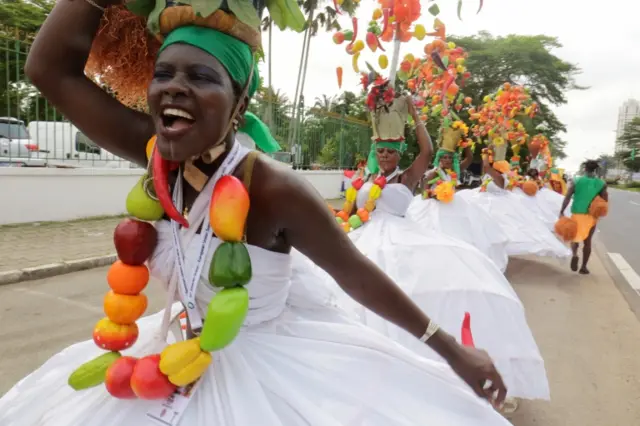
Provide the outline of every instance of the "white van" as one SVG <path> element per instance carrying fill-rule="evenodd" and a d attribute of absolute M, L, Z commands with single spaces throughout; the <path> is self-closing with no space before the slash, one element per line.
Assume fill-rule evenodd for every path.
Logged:
<path fill-rule="evenodd" d="M 31 121 L 28 126 L 29 133 L 38 146 L 40 151 L 37 157 L 42 158 L 44 154 L 50 166 L 98 168 L 130 168 L 135 167 L 129 162 L 101 148 L 94 143 L 76 127 L 68 122 L 38 121 Z"/>

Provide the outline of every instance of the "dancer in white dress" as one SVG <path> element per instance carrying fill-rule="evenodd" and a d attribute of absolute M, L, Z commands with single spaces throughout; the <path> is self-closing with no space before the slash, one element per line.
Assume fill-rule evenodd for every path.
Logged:
<path fill-rule="evenodd" d="M 570 256 L 570 250 L 550 231 L 542 220 L 523 205 L 520 198 L 505 188 L 510 185 L 508 173 L 510 168 L 509 163 L 505 161 L 506 147 L 495 151 L 494 157 L 495 161 L 491 162 L 489 155 L 483 155 L 483 168 L 485 173 L 481 187 L 466 191 L 461 191 L 458 195 L 484 209 L 499 225 L 508 237 L 507 252 L 509 256 L 530 254 L 539 256 L 564 257 Z"/>
<path fill-rule="evenodd" d="M 407 217 L 421 225 L 425 230 L 436 231 L 473 245 L 488 256 L 503 273 L 506 269 L 508 261 L 508 256 L 506 252 L 507 237 L 492 217 L 476 205 L 468 202 L 465 198 L 453 195 L 450 200 L 439 200 L 435 194 L 439 182 L 453 182 L 457 188 L 460 175 L 472 162 L 472 153 L 469 147 L 464 148 L 464 161 L 459 161 L 457 150 L 458 141 L 453 138 L 444 138 L 434 160 L 436 167 L 425 174 L 425 192 L 428 196 L 421 195 L 415 196 L 407 211 Z"/>
<path fill-rule="evenodd" d="M 237 39 L 222 32 L 225 19 L 205 21 L 216 29 L 194 26 L 193 15 L 165 36 L 148 94 L 150 116 L 127 109 L 89 82 L 82 71 L 103 12 L 93 3 L 62 0 L 56 4 L 31 49 L 27 71 L 31 79 L 76 124 L 108 150 L 145 165 L 145 143 L 156 131 L 153 165 L 181 164 L 172 195 L 177 208 L 189 207 L 190 229 L 178 226 L 186 220 L 163 196 L 168 188 L 153 181 L 159 201 L 173 220 L 157 221 L 157 246 L 148 266 L 168 289 L 167 311 L 139 320 L 140 339 L 124 354 L 145 355 L 164 349 L 170 316 L 181 308 L 173 303 L 178 292 L 192 322 L 203 313 L 203 307 L 226 291 L 209 285 L 206 273 L 197 272 L 222 242 L 209 232 L 210 198 L 221 177 L 243 180 L 250 195 L 251 208 L 246 223 L 246 245 L 254 271 L 247 286 L 249 308 L 241 330 L 231 345 L 213 353 L 213 361 L 201 377 L 177 425 L 269 426 L 366 424 L 370 425 L 505 426 L 510 424 L 476 394 L 499 404 L 507 392 L 489 357 L 484 351 L 462 346 L 421 312 L 381 271 L 359 253 L 335 223 L 318 194 L 297 174 L 263 157 L 247 156 L 248 151 L 235 141 L 236 130 L 247 134 L 263 149 L 274 147 L 267 129 L 258 121 L 242 126 L 244 107 L 257 86 L 247 27 L 233 26 Z M 161 401 L 115 399 L 103 386 L 75 392 L 65 382 L 75 368 L 103 351 L 90 342 L 82 342 L 63 350 L 11 389 L 0 401 L 0 423 L 4 426 L 137 426 L 151 423 L 146 414 L 163 406 Z M 305 278 L 304 268 L 293 271 L 290 250 L 293 245 L 327 270 L 356 300 L 423 340 L 450 364 L 424 360 L 367 328 L 344 317 L 340 311 L 313 300 L 299 280 Z M 123 60 L 104 77 L 131 75 Z M 133 19 L 103 19 L 102 25 L 132 25 Z M 154 179 L 162 180 L 161 169 L 153 167 Z"/>
<path fill-rule="evenodd" d="M 401 153 L 404 149 L 404 142 L 398 141 L 405 127 L 402 122 L 384 129 L 374 127 L 374 143 L 368 165 L 376 174 L 357 191 L 357 204 L 359 215 L 370 202 L 370 197 L 381 180 L 386 181 L 368 221 L 348 234 L 358 249 L 390 276 L 403 291 L 422 309 L 428 312 L 447 331 L 458 336 L 465 312 L 470 312 L 476 345 L 487 350 L 499 369 L 513 396 L 530 399 L 549 399 L 549 390 L 543 360 L 527 323 L 523 306 L 510 284 L 495 264 L 475 247 L 435 230 L 426 230 L 405 215 L 413 199 L 411 188 L 415 186 L 430 162 L 430 142 L 423 124 L 417 126 L 420 153 L 408 169 L 402 172 L 397 168 Z M 327 273 L 317 272 L 336 294 L 339 305 L 352 312 L 366 324 L 424 356 L 439 360 L 436 354 L 416 343 L 410 334 L 350 299 Z M 387 110 L 395 115 L 400 108 L 397 99 Z M 384 118 L 375 117 L 373 122 L 392 122 Z M 379 140 L 375 137 L 384 132 L 388 140 Z M 386 110 L 378 110 L 375 114 L 387 114 Z"/>

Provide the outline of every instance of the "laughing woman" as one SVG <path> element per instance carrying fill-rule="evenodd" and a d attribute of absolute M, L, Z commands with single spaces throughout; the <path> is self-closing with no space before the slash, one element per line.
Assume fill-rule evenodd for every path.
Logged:
<path fill-rule="evenodd" d="M 354 188 L 358 187 L 356 200 L 357 214 L 366 219 L 366 223 L 347 233 L 360 251 L 386 272 L 407 295 L 422 309 L 430 313 L 446 331 L 458 336 L 465 312 L 469 312 L 473 320 L 475 343 L 488 352 L 500 370 L 512 396 L 533 399 L 550 397 L 543 361 L 526 320 L 523 306 L 506 278 L 490 259 L 473 246 L 435 230 L 426 230 L 405 216 L 413 197 L 413 191 L 431 162 L 431 143 L 423 123 L 416 128 L 420 153 L 405 171 L 399 169 L 400 154 L 407 148 L 403 139 L 407 112 L 414 114 L 410 98 L 396 98 L 391 105 L 384 105 L 372 114 L 374 140 L 367 166 L 374 173 L 367 183 L 353 181 Z M 438 355 L 419 344 L 408 333 L 371 310 L 351 300 L 328 275 L 319 271 L 318 275 L 336 294 L 337 303 L 352 313 L 364 323 L 424 356 L 440 360 Z M 357 226 L 359 222 L 352 215 L 348 222 Z M 367 210 L 373 210 L 368 218 Z"/>
<path fill-rule="evenodd" d="M 415 196 L 408 209 L 406 216 L 421 225 L 425 230 L 436 231 L 465 242 L 475 247 L 488 256 L 503 273 L 506 269 L 508 258 L 506 251 L 507 238 L 495 221 L 483 210 L 474 204 L 468 202 L 463 198 L 455 195 L 455 190 L 458 185 L 458 179 L 462 173 L 472 162 L 472 150 L 468 147 L 464 147 L 464 159 L 460 161 L 457 147 L 463 138 L 464 129 L 444 128 L 442 142 L 436 154 L 434 163 L 436 167 L 428 171 L 425 175 L 425 191 L 422 195 Z M 449 191 L 447 195 L 443 197 L 439 190 L 443 187 Z"/>
<path fill-rule="evenodd" d="M 156 134 L 153 162 L 153 178 L 159 182 L 171 168 L 170 185 L 153 185 L 168 217 L 160 218 L 162 211 L 142 209 L 140 215 L 156 217 L 157 244 L 148 267 L 167 289 L 167 311 L 138 320 L 139 340 L 124 352 L 122 371 L 88 370 L 90 388 L 76 392 L 67 382 L 70 374 L 81 364 L 105 352 L 90 340 L 65 348 L 0 398 L 0 423 L 4 426 L 135 426 L 149 423 L 152 415 L 164 416 L 175 399 L 164 391 L 199 380 L 182 408 L 172 405 L 183 416 L 170 424 L 182 426 L 222 425 L 226 426 L 371 425 L 423 425 L 426 418 L 433 426 L 504 426 L 509 424 L 476 394 L 500 404 L 507 392 L 487 353 L 461 346 L 411 302 L 381 270 L 360 253 L 336 225 L 319 195 L 298 174 L 240 146 L 237 135 L 251 139 L 265 151 L 277 148 L 265 125 L 245 111 L 259 84 L 255 56 L 259 48 L 260 31 L 227 11 L 218 9 L 211 15 L 198 15 L 188 6 L 171 5 L 150 15 L 150 27 L 159 33 L 146 37 L 143 23 L 120 5 L 112 9 L 106 0 L 77 1 L 59 0 L 33 43 L 26 70 L 31 80 L 75 124 L 105 149 L 147 167 L 146 144 Z M 221 180 L 245 185 L 251 203 L 244 235 L 235 245 L 248 259 L 253 271 L 232 294 L 243 294 L 246 317 L 233 320 L 239 331 L 233 343 L 223 348 L 214 343 L 226 338 L 231 323 L 220 319 L 233 305 L 213 307 L 216 300 L 229 300 L 215 278 L 217 267 L 201 269 L 224 243 L 209 219 L 219 213 L 210 208 L 210 201 Z M 291 247 L 297 248 L 329 273 L 349 295 L 437 352 L 449 365 L 421 359 L 333 308 L 314 303 L 296 280 L 305 280 L 307 275 L 292 276 Z M 169 320 L 183 306 L 173 303 L 178 296 L 187 308 L 189 325 L 205 320 L 200 339 L 189 339 L 193 362 L 179 369 L 170 361 L 163 365 Z M 145 96 L 131 87 L 150 68 L 147 99 L 149 114 L 127 108 L 87 78 L 84 69 L 92 46 L 102 54 L 102 80 L 124 100 L 138 104 Z M 261 22 L 250 4 L 244 4 L 243 15 L 252 14 L 251 22 Z M 143 184 L 137 196 L 155 206 Z M 171 186 L 175 208 L 166 196 Z M 189 225 L 179 212 L 189 210 Z M 205 335 L 205 329 L 217 329 L 218 333 Z M 136 359 L 161 351 L 163 355 Z M 190 328 L 190 336 L 201 328 Z"/>

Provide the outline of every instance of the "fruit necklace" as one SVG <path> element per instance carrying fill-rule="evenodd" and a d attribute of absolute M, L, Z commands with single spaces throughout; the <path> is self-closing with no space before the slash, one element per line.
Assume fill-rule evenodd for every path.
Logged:
<path fill-rule="evenodd" d="M 341 211 L 335 212 L 336 221 L 343 229 L 345 232 L 349 232 L 360 227 L 370 219 L 370 213 L 375 209 L 377 200 L 380 196 L 388 181 L 396 177 L 400 172 L 399 168 L 395 168 L 397 169 L 387 177 L 381 174 L 374 179 L 373 184 L 369 191 L 368 198 L 365 204 L 364 208 L 357 209 L 356 213 L 350 216 L 356 202 L 357 194 L 364 184 L 364 178 L 358 178 L 352 181 L 350 186 L 345 192 L 345 196 L 346 200 Z"/>
<path fill-rule="evenodd" d="M 202 223 L 201 244 L 195 270 L 187 280 L 183 256 L 179 241 L 179 227 L 189 228 L 189 224 L 175 206 L 181 198 L 181 172 L 178 177 L 172 198 L 169 191 L 168 172 L 180 168 L 179 164 L 162 159 L 155 147 L 147 152 L 149 168 L 128 195 L 126 203 L 127 212 L 133 217 L 124 219 L 116 228 L 114 238 L 118 259 L 108 271 L 107 281 L 111 289 L 104 298 L 104 310 L 106 317 L 97 322 L 93 332 L 93 340 L 105 353 L 79 367 L 69 376 L 68 383 L 76 391 L 94 387 L 104 383 L 107 390 L 114 397 L 124 399 L 168 399 L 179 388 L 194 384 L 204 373 L 212 362 L 211 352 L 222 349 L 232 342 L 239 332 L 248 311 L 249 303 L 248 291 L 244 287 L 252 278 L 251 260 L 246 245 L 245 229 L 249 206 L 249 194 L 244 184 L 231 174 L 241 152 L 237 142 L 207 186 L 214 185 L 208 211 Z M 157 231 L 149 221 L 161 220 L 165 213 L 172 219 L 173 243 L 177 258 L 180 295 L 193 329 L 200 336 L 166 346 L 161 353 L 138 358 L 121 355 L 120 351 L 131 348 L 138 338 L 137 320 L 145 313 L 148 298 L 142 293 L 149 280 L 149 271 L 145 263 L 151 256 L 157 243 Z M 200 279 L 203 262 L 213 237 L 212 232 L 222 241 L 214 253 L 209 270 L 209 282 L 220 289 L 209 303 L 204 326 L 195 302 L 195 291 Z M 247 167 L 252 167 L 253 162 L 247 162 Z"/>
<path fill-rule="evenodd" d="M 439 167 L 436 169 L 437 175 L 434 179 L 427 182 L 428 187 L 423 193 L 423 199 L 434 198 L 445 203 L 452 201 L 458 183 L 457 178 L 457 173 L 450 169 L 444 170 Z M 432 189 L 430 188 L 434 185 L 436 186 Z"/>

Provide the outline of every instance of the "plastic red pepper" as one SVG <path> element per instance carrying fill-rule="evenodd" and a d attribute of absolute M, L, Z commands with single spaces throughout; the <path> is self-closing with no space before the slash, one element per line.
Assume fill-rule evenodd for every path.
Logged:
<path fill-rule="evenodd" d="M 464 346 L 475 347 L 475 345 L 471 331 L 470 324 L 471 319 L 470 318 L 470 313 L 466 312 L 463 320 L 461 332 L 461 341 Z"/>
<path fill-rule="evenodd" d="M 337 3 L 337 0 L 333 0 L 334 10 L 335 8 L 336 13 L 340 15 L 342 14 Z"/>
<path fill-rule="evenodd" d="M 358 21 L 356 17 L 353 17 L 352 20 L 353 31 L 353 35 L 350 44 L 347 46 L 351 48 L 357 39 L 358 33 Z"/>
<path fill-rule="evenodd" d="M 377 47 L 382 51 L 384 52 L 386 51 L 382 45 L 379 37 L 376 36 Z"/>
<path fill-rule="evenodd" d="M 185 217 L 179 212 L 173 203 L 169 189 L 168 176 L 172 164 L 169 160 L 164 160 L 155 146 L 152 157 L 153 183 L 155 192 L 159 202 L 169 218 L 175 221 L 185 228 L 189 228 L 189 224 Z"/>

